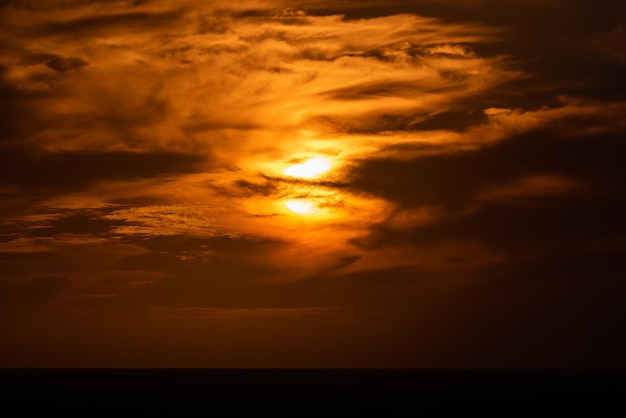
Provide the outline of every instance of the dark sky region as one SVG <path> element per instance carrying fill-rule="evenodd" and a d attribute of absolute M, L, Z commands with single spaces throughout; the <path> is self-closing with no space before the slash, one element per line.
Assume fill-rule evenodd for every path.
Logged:
<path fill-rule="evenodd" d="M 0 9 L 0 367 L 626 367 L 626 255 L 626 3 L 612 0 L 369 0 L 363 1 L 3 0 Z"/>

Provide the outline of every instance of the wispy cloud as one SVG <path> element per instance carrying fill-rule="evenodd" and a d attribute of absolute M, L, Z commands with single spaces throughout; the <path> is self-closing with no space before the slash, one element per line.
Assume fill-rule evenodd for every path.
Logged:
<path fill-rule="evenodd" d="M 125 221 L 125 225 L 120 225 L 113 228 L 111 232 L 116 234 L 153 236 L 168 235 L 182 235 L 194 237 L 206 237 L 222 235 L 237 237 L 239 233 L 226 231 L 220 231 L 217 221 L 210 208 L 183 206 L 145 206 L 140 208 L 121 209 L 104 216 L 104 219 Z"/>

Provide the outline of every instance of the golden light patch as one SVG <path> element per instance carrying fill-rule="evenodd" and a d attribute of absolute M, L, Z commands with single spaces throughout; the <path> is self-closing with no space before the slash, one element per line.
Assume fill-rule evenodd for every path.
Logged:
<path fill-rule="evenodd" d="M 315 157 L 309 159 L 302 163 L 291 166 L 284 170 L 284 174 L 289 176 L 308 179 L 317 177 L 328 171 L 332 167 L 332 162 L 329 158 L 321 157 Z"/>
<path fill-rule="evenodd" d="M 314 214 L 318 212 L 318 210 L 315 205 L 311 200 L 299 199 L 301 200 L 289 200 L 285 202 L 285 206 L 291 211 L 298 214 L 305 215 L 309 215 Z"/>

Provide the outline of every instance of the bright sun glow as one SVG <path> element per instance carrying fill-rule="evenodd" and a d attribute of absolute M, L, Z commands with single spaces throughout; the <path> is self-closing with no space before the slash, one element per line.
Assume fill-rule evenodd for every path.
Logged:
<path fill-rule="evenodd" d="M 313 214 L 317 212 L 317 209 L 312 201 L 306 200 L 289 200 L 285 202 L 285 206 L 290 210 L 298 214 L 305 215 Z"/>
<path fill-rule="evenodd" d="M 293 177 L 306 178 L 314 178 L 319 176 L 330 169 L 332 164 L 331 160 L 327 158 L 321 157 L 315 157 L 307 160 L 304 163 L 291 166 L 284 170 L 284 173 L 288 175 Z"/>

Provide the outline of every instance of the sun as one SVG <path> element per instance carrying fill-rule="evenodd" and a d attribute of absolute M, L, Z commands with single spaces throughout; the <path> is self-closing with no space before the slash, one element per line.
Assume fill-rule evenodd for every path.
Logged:
<path fill-rule="evenodd" d="M 309 215 L 314 214 L 318 212 L 318 210 L 313 202 L 309 200 L 299 199 L 301 200 L 289 200 L 284 203 L 287 208 L 293 212 L 302 215 Z"/>
<path fill-rule="evenodd" d="M 309 158 L 298 164 L 290 166 L 283 171 L 287 176 L 304 179 L 311 179 L 319 177 L 331 169 L 333 164 L 333 159 L 323 156 L 318 156 Z M 316 203 L 316 198 L 297 198 L 284 201 L 285 207 L 296 214 L 303 215 L 310 215 L 323 214 L 325 210 L 320 209 Z M 313 184 L 301 184 L 292 186 L 297 189 L 299 193 L 293 193 L 302 196 L 310 195 Z M 319 187 L 313 188 L 319 193 Z"/>
<path fill-rule="evenodd" d="M 294 177 L 309 179 L 318 177 L 330 169 L 332 165 L 332 161 L 328 158 L 322 157 L 314 157 L 307 160 L 300 164 L 293 165 L 284 170 L 284 174 Z"/>

